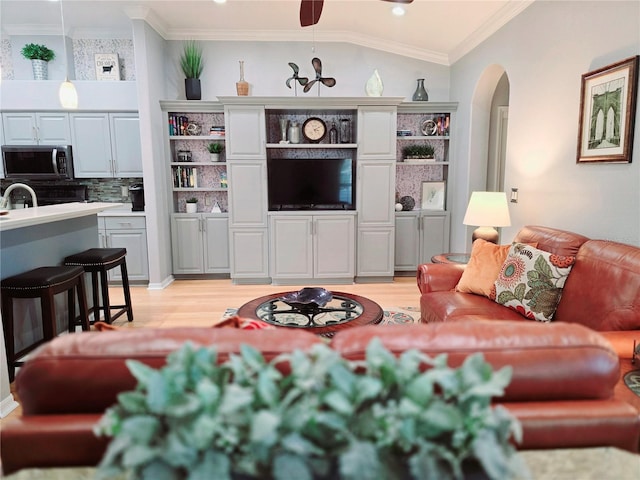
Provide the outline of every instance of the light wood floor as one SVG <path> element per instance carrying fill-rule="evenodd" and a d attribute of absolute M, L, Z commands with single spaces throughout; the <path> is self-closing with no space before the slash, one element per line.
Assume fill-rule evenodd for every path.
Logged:
<path fill-rule="evenodd" d="M 164 290 L 151 291 L 143 287 L 135 287 L 131 288 L 135 322 L 129 323 L 124 315 L 114 321 L 114 325 L 131 328 L 145 327 L 162 328 L 184 326 L 210 326 L 219 321 L 227 308 L 237 308 L 259 296 L 286 291 L 295 291 L 305 286 L 323 287 L 330 290 L 351 293 L 367 297 L 376 302 L 382 307 L 419 307 L 419 293 L 414 276 L 410 277 L 397 277 L 390 283 L 336 285 L 323 285 L 319 284 L 294 286 L 248 285 L 234 285 L 228 279 L 214 280 L 177 280 Z M 121 288 L 110 288 L 111 302 L 122 302 Z"/>
<path fill-rule="evenodd" d="M 366 297 L 378 303 L 382 308 L 395 307 L 419 307 L 419 293 L 414 275 L 410 277 L 396 277 L 393 282 L 386 283 L 338 285 L 323 285 L 319 284 L 292 286 L 250 285 L 234 285 L 229 279 L 203 280 L 177 280 L 163 290 L 149 290 L 145 287 L 132 287 L 131 291 L 134 314 L 134 321 L 129 323 L 124 315 L 114 321 L 113 325 L 123 328 L 164 328 L 184 326 L 210 326 L 220 321 L 227 308 L 238 308 L 257 297 L 273 293 L 298 290 L 305 286 L 323 287 L 330 290 L 351 293 Z M 124 303 L 121 287 L 111 287 L 110 298 L 112 304 Z M 22 414 L 19 407 L 0 422 L 0 429 L 2 422 Z"/>

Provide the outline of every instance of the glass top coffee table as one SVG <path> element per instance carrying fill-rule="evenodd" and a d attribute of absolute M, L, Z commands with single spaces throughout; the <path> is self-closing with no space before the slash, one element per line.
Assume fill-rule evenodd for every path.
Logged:
<path fill-rule="evenodd" d="M 260 320 L 279 327 L 308 329 L 315 334 L 330 337 L 340 330 L 363 325 L 380 323 L 383 318 L 383 310 L 378 304 L 368 298 L 348 293 L 332 291 L 332 299 L 321 307 L 307 307 L 300 308 L 292 307 L 279 298 L 294 292 L 281 292 L 257 298 L 241 306 L 236 314 L 240 317 Z"/>

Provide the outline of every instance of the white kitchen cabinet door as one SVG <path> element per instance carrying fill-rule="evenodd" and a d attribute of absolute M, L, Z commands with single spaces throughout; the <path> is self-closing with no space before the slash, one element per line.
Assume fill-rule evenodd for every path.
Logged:
<path fill-rule="evenodd" d="M 271 216 L 270 221 L 270 274 L 273 279 L 284 278 L 292 279 L 297 278 L 313 278 L 313 249 L 312 232 L 313 216 Z"/>
<path fill-rule="evenodd" d="M 139 120 L 138 114 L 132 113 L 109 113 L 110 123 L 110 129 L 111 147 L 115 177 L 143 177 L 140 131 Z"/>
<path fill-rule="evenodd" d="M 67 145 L 71 144 L 71 136 L 69 120 L 69 115 L 66 113 L 50 112 L 20 112 L 14 113 L 2 113 L 5 135 L 5 139 L 4 144 L 11 145 Z"/>
<path fill-rule="evenodd" d="M 185 214 L 172 215 L 171 220 L 172 251 L 173 269 L 173 274 L 200 274 L 204 272 L 203 263 L 203 250 L 201 214 L 195 214 L 191 215 Z"/>
<path fill-rule="evenodd" d="M 380 280 L 385 279 L 392 280 L 394 273 L 394 228 L 359 228 L 358 234 L 357 277 L 361 279 L 368 277 L 374 277 Z"/>
<path fill-rule="evenodd" d="M 266 154 L 265 135 L 265 114 L 264 107 L 256 106 L 229 106 L 225 108 L 226 140 L 226 161 L 237 160 L 264 159 Z"/>
<path fill-rule="evenodd" d="M 395 205 L 394 201 L 395 191 L 395 161 L 358 161 L 357 194 L 358 221 L 359 225 L 368 227 L 377 226 L 394 226 L 395 220 Z"/>
<path fill-rule="evenodd" d="M 231 277 L 235 283 L 251 282 L 266 283 L 269 277 L 268 258 L 268 239 L 267 228 L 249 229 L 235 229 L 230 227 L 230 257 Z"/>
<path fill-rule="evenodd" d="M 113 171 L 109 118 L 108 113 L 71 113 L 70 117 L 75 177 L 80 178 L 113 178 Z"/>
<path fill-rule="evenodd" d="M 266 161 L 236 161 L 228 163 L 227 168 L 229 187 L 229 215 L 230 227 L 267 227 L 267 200 Z"/>
<path fill-rule="evenodd" d="M 229 244 L 228 217 L 211 214 L 202 214 L 203 219 L 204 255 L 204 273 L 228 273 L 230 269 L 229 256 Z"/>
<path fill-rule="evenodd" d="M 313 224 L 314 258 L 314 278 L 344 278 L 353 279 L 355 272 L 355 221 L 353 215 L 332 215 L 330 216 L 315 216 Z"/>
<path fill-rule="evenodd" d="M 395 106 L 372 106 L 370 107 L 360 107 L 358 111 L 358 159 L 367 160 L 390 160 L 396 158 L 397 110 Z"/>

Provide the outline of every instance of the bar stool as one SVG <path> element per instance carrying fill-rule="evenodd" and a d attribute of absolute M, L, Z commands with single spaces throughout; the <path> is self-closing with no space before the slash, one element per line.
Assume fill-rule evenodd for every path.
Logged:
<path fill-rule="evenodd" d="M 52 339 L 57 335 L 55 302 L 54 295 L 67 291 L 68 299 L 68 332 L 74 332 L 78 324 L 85 330 L 90 330 L 84 279 L 84 269 L 72 266 L 48 266 L 34 269 L 5 279 L 1 281 L 3 326 L 5 338 L 7 361 L 10 381 L 14 381 L 15 367 L 24 364 L 20 359 L 41 344 Z M 42 314 L 43 339 L 17 352 L 15 351 L 13 302 L 13 298 L 40 298 Z M 74 291 L 76 292 L 79 309 L 79 318 L 75 314 L 75 306 Z"/>
<path fill-rule="evenodd" d="M 105 323 L 109 323 L 126 313 L 129 322 L 133 321 L 133 315 L 126 261 L 126 248 L 93 248 L 64 258 L 64 265 L 83 267 L 85 272 L 90 272 L 92 280 L 92 291 L 93 305 L 88 311 L 94 315 L 94 322 L 100 320 L 100 312 L 103 311 Z M 124 305 L 111 305 L 109 300 L 108 277 L 108 271 L 120 265 L 125 303 Z M 100 278 L 100 289 L 98 285 L 98 274 Z M 112 315 L 110 310 L 118 310 Z M 100 303 L 100 291 L 103 299 Z"/>

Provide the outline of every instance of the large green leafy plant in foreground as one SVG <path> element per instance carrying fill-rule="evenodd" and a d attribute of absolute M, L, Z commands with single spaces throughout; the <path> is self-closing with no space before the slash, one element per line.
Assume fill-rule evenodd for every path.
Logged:
<path fill-rule="evenodd" d="M 495 372 L 479 353 L 468 357 L 460 368 L 448 368 L 446 355 L 431 358 L 413 349 L 396 358 L 376 339 L 369 344 L 365 362 L 348 361 L 322 343 L 307 352 L 295 351 L 267 362 L 259 352 L 247 346 L 218 366 L 215 348 L 196 348 L 189 344 L 168 356 L 167 365 L 157 371 L 133 359 L 127 365 L 138 381 L 137 390 L 120 394 L 116 405 L 108 409 L 95 430 L 97 434 L 113 436 L 99 469 L 100 479 L 128 472 L 135 478 L 153 480 L 176 479 L 226 480 L 231 478 L 316 479 L 461 479 L 468 464 L 480 465 L 489 478 L 504 480 L 526 471 L 509 440 L 521 441 L 520 424 L 501 406 L 491 407 L 491 397 L 501 396 L 512 375 L 509 366 Z M 282 361 L 290 365 L 291 373 L 284 375 L 275 366 Z"/>

